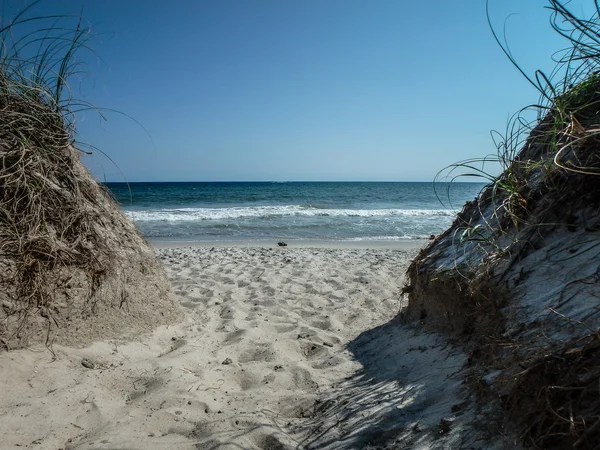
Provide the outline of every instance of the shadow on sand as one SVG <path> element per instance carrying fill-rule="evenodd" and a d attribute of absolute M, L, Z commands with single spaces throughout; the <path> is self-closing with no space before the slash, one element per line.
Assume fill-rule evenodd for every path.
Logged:
<path fill-rule="evenodd" d="M 463 398 L 462 376 L 461 369 L 467 359 L 460 348 L 451 346 L 448 342 L 435 334 L 425 333 L 411 326 L 401 324 L 397 318 L 387 323 L 362 333 L 348 345 L 348 349 L 362 366 L 361 370 L 335 387 L 334 392 L 315 405 L 315 413 L 309 424 L 305 422 L 301 427 L 312 430 L 299 442 L 298 448 L 317 449 L 416 448 L 461 448 L 465 440 L 463 424 L 468 423 L 466 404 Z"/>
<path fill-rule="evenodd" d="M 341 382 L 315 401 L 312 413 L 296 418 L 284 417 L 271 411 L 261 410 L 260 419 L 253 415 L 247 426 L 242 426 L 243 416 L 236 417 L 240 422 L 237 433 L 226 432 L 220 437 L 214 435 L 206 441 L 207 435 L 200 429 L 188 437 L 199 440 L 198 449 L 244 448 L 238 444 L 244 437 L 257 436 L 252 440 L 257 447 L 265 450 L 314 449 L 332 450 L 363 449 L 426 449 L 449 448 L 488 448 L 486 442 L 478 441 L 481 435 L 472 425 L 475 415 L 463 384 L 464 368 L 467 358 L 460 347 L 452 345 L 444 337 L 422 331 L 414 326 L 402 324 L 397 318 L 385 324 L 364 332 L 348 344 L 347 349 L 362 367 L 355 374 Z M 310 409 L 313 405 L 303 405 Z"/>

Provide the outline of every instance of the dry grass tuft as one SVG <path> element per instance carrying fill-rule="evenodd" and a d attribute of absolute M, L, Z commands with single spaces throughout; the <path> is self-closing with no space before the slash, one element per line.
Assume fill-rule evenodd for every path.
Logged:
<path fill-rule="evenodd" d="M 50 350 L 60 328 L 67 344 L 81 345 L 94 339 L 119 335 L 127 328 L 133 333 L 173 319 L 175 315 L 167 280 L 153 253 L 105 190 L 99 186 L 80 162 L 80 153 L 75 147 L 74 107 L 81 109 L 89 106 L 70 97 L 67 81 L 79 65 L 72 60 L 77 50 L 86 46 L 90 31 L 83 27 L 79 18 L 62 18 L 76 21 L 73 27 L 64 26 L 57 17 L 28 17 L 35 2 L 6 25 L 0 24 L 0 344 L 7 348 L 24 345 L 43 339 Z M 99 309 L 102 313 L 88 321 Z M 18 33 L 23 24 L 26 31 Z M 24 60 L 22 55 L 34 55 Z"/>
<path fill-rule="evenodd" d="M 14 93 L 6 84 L 0 94 L 0 258 L 8 264 L 1 276 L 0 281 L 6 291 L 12 291 L 8 286 L 14 286 L 13 296 L 3 306 L 8 315 L 24 323 L 30 315 L 39 312 L 51 322 L 55 322 L 52 304 L 56 288 L 64 281 L 65 273 L 63 269 L 76 268 L 84 270 L 94 281 L 90 286 L 95 286 L 107 269 L 111 253 L 101 235 L 101 228 L 96 225 L 103 220 L 96 214 L 102 200 L 98 195 L 98 187 L 81 177 L 81 171 L 75 167 L 79 162 L 78 155 L 71 145 L 71 140 L 60 113 L 52 109 L 35 91 Z M 0 323 L 0 336 L 7 332 Z M 6 336 L 3 340 L 10 341 L 13 336 Z M 18 327 L 13 333 L 20 332 Z"/>
<path fill-rule="evenodd" d="M 600 333 L 586 334 L 597 329 L 597 271 L 593 260 L 598 254 L 600 222 L 600 24 L 600 2 L 593 2 L 593 16 L 581 19 L 568 9 L 569 2 L 547 0 L 552 27 L 568 41 L 568 48 L 557 54 L 557 69 L 548 75 L 540 71 L 530 78 L 517 63 L 494 31 L 494 36 L 510 60 L 540 93 L 540 102 L 520 111 L 511 118 L 504 133 L 494 133 L 497 155 L 460 162 L 440 172 L 452 180 L 467 176 L 490 181 L 475 200 L 466 205 L 450 228 L 424 249 L 408 270 L 408 316 L 460 337 L 472 353 L 473 368 L 469 376 L 475 388 L 483 378 L 486 389 L 510 411 L 515 426 L 521 429 L 525 444 L 538 448 L 597 448 L 600 441 Z M 486 172 L 484 167 L 491 159 L 500 165 L 502 173 L 496 176 Z M 539 311 L 546 308 L 570 322 L 557 321 Z M 552 309 L 555 300 L 565 309 L 563 314 Z M 571 320 L 569 311 L 579 317 Z M 538 118 L 530 121 L 532 111 Z M 577 329 L 572 324 L 586 326 Z"/>
<path fill-rule="evenodd" d="M 566 344 L 561 350 L 529 362 L 527 369 L 517 375 L 515 383 L 507 401 L 507 406 L 514 420 L 524 425 L 522 430 L 524 442 L 536 448 L 551 449 L 573 448 L 578 449 L 596 448 L 600 438 L 600 335 L 596 333 Z"/>

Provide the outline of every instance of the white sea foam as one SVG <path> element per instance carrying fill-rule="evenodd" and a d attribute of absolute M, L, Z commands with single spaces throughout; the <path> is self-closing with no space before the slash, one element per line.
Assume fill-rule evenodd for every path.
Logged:
<path fill-rule="evenodd" d="M 302 217 L 382 217 L 390 216 L 419 217 L 453 217 L 456 213 L 450 210 L 441 209 L 325 209 L 295 205 L 287 205 L 285 206 L 265 206 L 221 208 L 189 208 L 128 211 L 125 212 L 136 222 L 153 222 L 157 221 L 168 222 L 189 222 L 207 220 L 222 220 L 248 218 L 262 218 L 291 217 L 295 216 Z"/>
<path fill-rule="evenodd" d="M 374 241 L 394 241 L 415 240 L 419 239 L 421 240 L 428 239 L 431 235 L 402 235 L 400 236 L 371 236 L 359 237 L 343 239 L 343 241 L 355 242 Z"/>

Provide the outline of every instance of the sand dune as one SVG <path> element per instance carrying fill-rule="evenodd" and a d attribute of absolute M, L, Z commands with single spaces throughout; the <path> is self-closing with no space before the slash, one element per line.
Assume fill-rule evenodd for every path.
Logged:
<path fill-rule="evenodd" d="M 397 321 L 405 269 L 417 250 L 280 248 L 218 248 L 199 247 L 157 249 L 185 315 L 185 321 L 174 326 L 164 326 L 134 342 L 99 342 L 81 350 L 56 346 L 57 361 L 46 349 L 29 349 L 0 354 L 0 376 L 5 394 L 0 398 L 0 448 L 136 449 L 195 448 L 267 449 L 298 448 L 423 448 L 458 447 L 474 439 L 470 424 L 476 418 L 462 387 L 461 369 L 466 360 L 465 354 L 442 339 Z"/>

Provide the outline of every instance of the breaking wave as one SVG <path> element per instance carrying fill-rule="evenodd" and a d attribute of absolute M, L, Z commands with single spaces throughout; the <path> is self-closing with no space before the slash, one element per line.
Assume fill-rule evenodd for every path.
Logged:
<path fill-rule="evenodd" d="M 190 222 L 208 220 L 221 220 L 251 218 L 300 217 L 399 217 L 453 217 L 456 213 L 450 210 L 442 209 L 331 209 L 297 205 L 288 205 L 284 206 L 265 206 L 218 208 L 189 208 L 125 211 L 135 222 L 153 222 L 157 221 L 168 222 Z"/>

